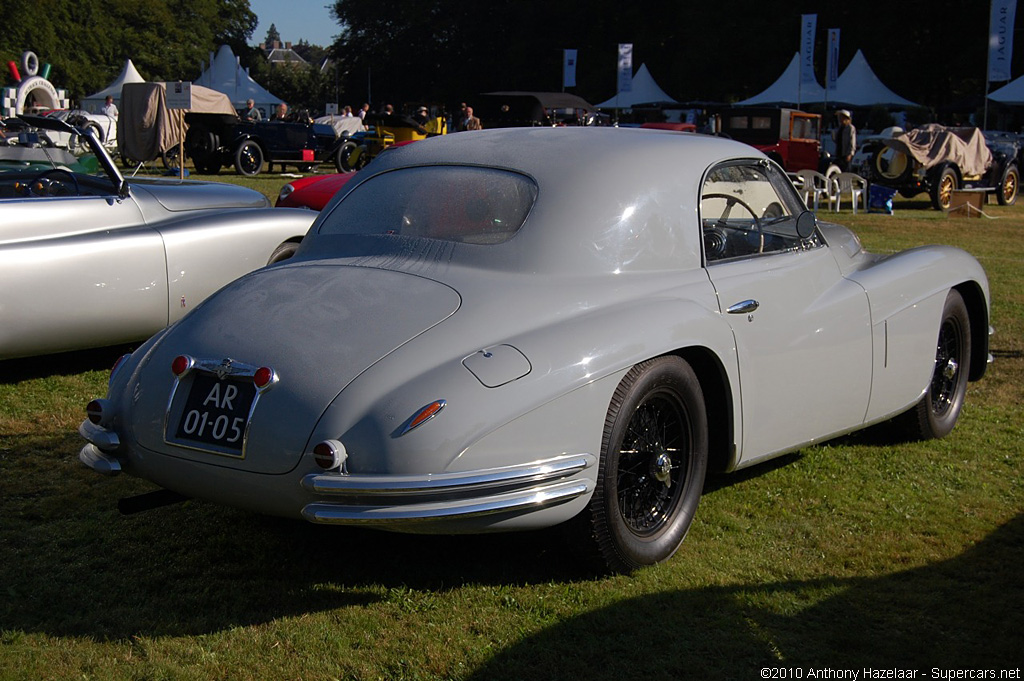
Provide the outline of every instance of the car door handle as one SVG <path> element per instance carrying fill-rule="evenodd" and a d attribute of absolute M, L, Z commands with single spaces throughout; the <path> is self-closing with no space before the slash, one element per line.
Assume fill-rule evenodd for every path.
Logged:
<path fill-rule="evenodd" d="M 759 307 L 759 303 L 756 300 L 748 299 L 735 304 L 729 307 L 726 311 L 730 314 L 745 314 L 754 312 Z"/>

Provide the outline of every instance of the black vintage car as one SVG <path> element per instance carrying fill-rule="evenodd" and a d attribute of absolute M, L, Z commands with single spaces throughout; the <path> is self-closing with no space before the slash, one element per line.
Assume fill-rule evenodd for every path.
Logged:
<path fill-rule="evenodd" d="M 214 175 L 224 166 L 234 166 L 238 173 L 251 176 L 261 172 L 265 161 L 271 170 L 274 164 L 296 166 L 301 172 L 307 172 L 321 162 L 333 160 L 341 143 L 331 126 L 312 123 L 281 121 L 252 122 L 224 114 L 186 113 L 186 121 L 189 126 L 184 142 L 186 154 L 192 159 L 197 171 Z"/>
<path fill-rule="evenodd" d="M 975 189 L 995 196 L 1000 205 L 1015 204 L 1020 187 L 1020 169 L 1024 154 L 1024 145 L 1019 135 L 985 132 L 973 127 L 948 127 L 932 124 L 905 132 L 897 128 L 884 131 L 882 136 L 867 139 L 855 155 L 851 169 L 875 184 L 891 188 L 908 198 L 924 193 L 928 194 L 935 209 L 948 210 L 952 207 L 953 192 L 960 189 Z"/>

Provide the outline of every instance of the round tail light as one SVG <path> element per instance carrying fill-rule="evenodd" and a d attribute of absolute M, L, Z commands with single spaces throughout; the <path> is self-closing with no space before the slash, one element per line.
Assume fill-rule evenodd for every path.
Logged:
<path fill-rule="evenodd" d="M 261 390 L 275 382 L 276 382 L 277 378 L 275 371 L 268 367 L 262 367 L 257 369 L 253 376 L 253 382 L 257 389 Z"/>
<path fill-rule="evenodd" d="M 87 404 L 86 411 L 88 420 L 95 425 L 101 425 L 104 421 L 104 416 L 107 411 L 108 404 L 107 400 L 101 399 L 94 399 Z"/>
<path fill-rule="evenodd" d="M 347 452 L 345 446 L 340 442 L 336 440 L 329 440 L 318 443 L 313 449 L 313 454 L 316 464 L 325 470 L 330 471 L 341 467 L 347 458 Z"/>
<path fill-rule="evenodd" d="M 178 356 L 172 361 L 171 368 L 172 373 L 179 378 L 187 372 L 193 366 L 193 361 L 190 357 L 183 355 Z"/>

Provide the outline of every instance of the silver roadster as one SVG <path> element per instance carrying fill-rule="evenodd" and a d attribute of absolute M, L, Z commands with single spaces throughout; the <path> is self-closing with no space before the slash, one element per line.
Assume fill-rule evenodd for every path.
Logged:
<path fill-rule="evenodd" d="M 0 360 L 142 340 L 171 323 L 224 284 L 269 262 L 287 257 L 306 233 L 314 217 L 309 211 L 272 209 L 263 194 L 239 186 L 161 178 L 124 178 L 92 132 L 52 118 L 26 116 L 22 119 L 41 129 L 79 137 L 91 152 L 69 167 L 67 150 L 40 148 L 11 151 L 33 152 L 34 163 L 8 163 L 9 172 L 0 172 L 0 280 Z M 38 162 L 50 158 L 49 167 Z"/>
<path fill-rule="evenodd" d="M 947 246 L 924 247 L 885 257 L 866 253 L 849 229 L 815 221 L 780 168 L 749 146 L 718 138 L 648 130 L 536 128 L 498 130 L 434 138 L 385 154 L 357 176 L 322 211 L 293 259 L 234 281 L 125 359 L 112 373 L 107 398 L 92 401 L 79 432 L 88 440 L 79 459 L 100 473 L 128 472 L 165 488 L 133 502 L 132 509 L 186 496 L 313 522 L 428 533 L 468 533 L 536 528 L 562 524 L 609 569 L 626 571 L 673 555 L 694 518 L 707 468 L 733 470 L 894 417 L 918 437 L 944 437 L 958 420 L 968 380 L 981 379 L 988 363 L 989 293 L 985 272 L 969 254 Z"/>

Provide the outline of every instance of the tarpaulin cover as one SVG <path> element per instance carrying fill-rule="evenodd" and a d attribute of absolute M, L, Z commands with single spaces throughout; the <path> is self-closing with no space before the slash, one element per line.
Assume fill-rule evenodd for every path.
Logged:
<path fill-rule="evenodd" d="M 117 128 L 118 149 L 121 155 L 136 161 L 148 161 L 156 159 L 161 153 L 177 145 L 183 138 L 187 128 L 175 111 L 169 110 L 166 105 L 166 91 L 163 83 L 125 83 L 122 89 Z M 192 108 L 187 112 L 208 113 L 218 113 L 237 117 L 237 113 L 227 96 L 214 90 L 193 84 L 191 88 L 192 98 Z"/>
<path fill-rule="evenodd" d="M 926 169 L 943 162 L 953 162 L 959 167 L 963 175 L 979 176 L 984 174 L 992 161 L 992 156 L 981 131 L 975 127 L 947 127 L 935 124 L 931 124 L 896 135 L 883 141 L 886 145 L 911 157 L 922 165 Z"/>

